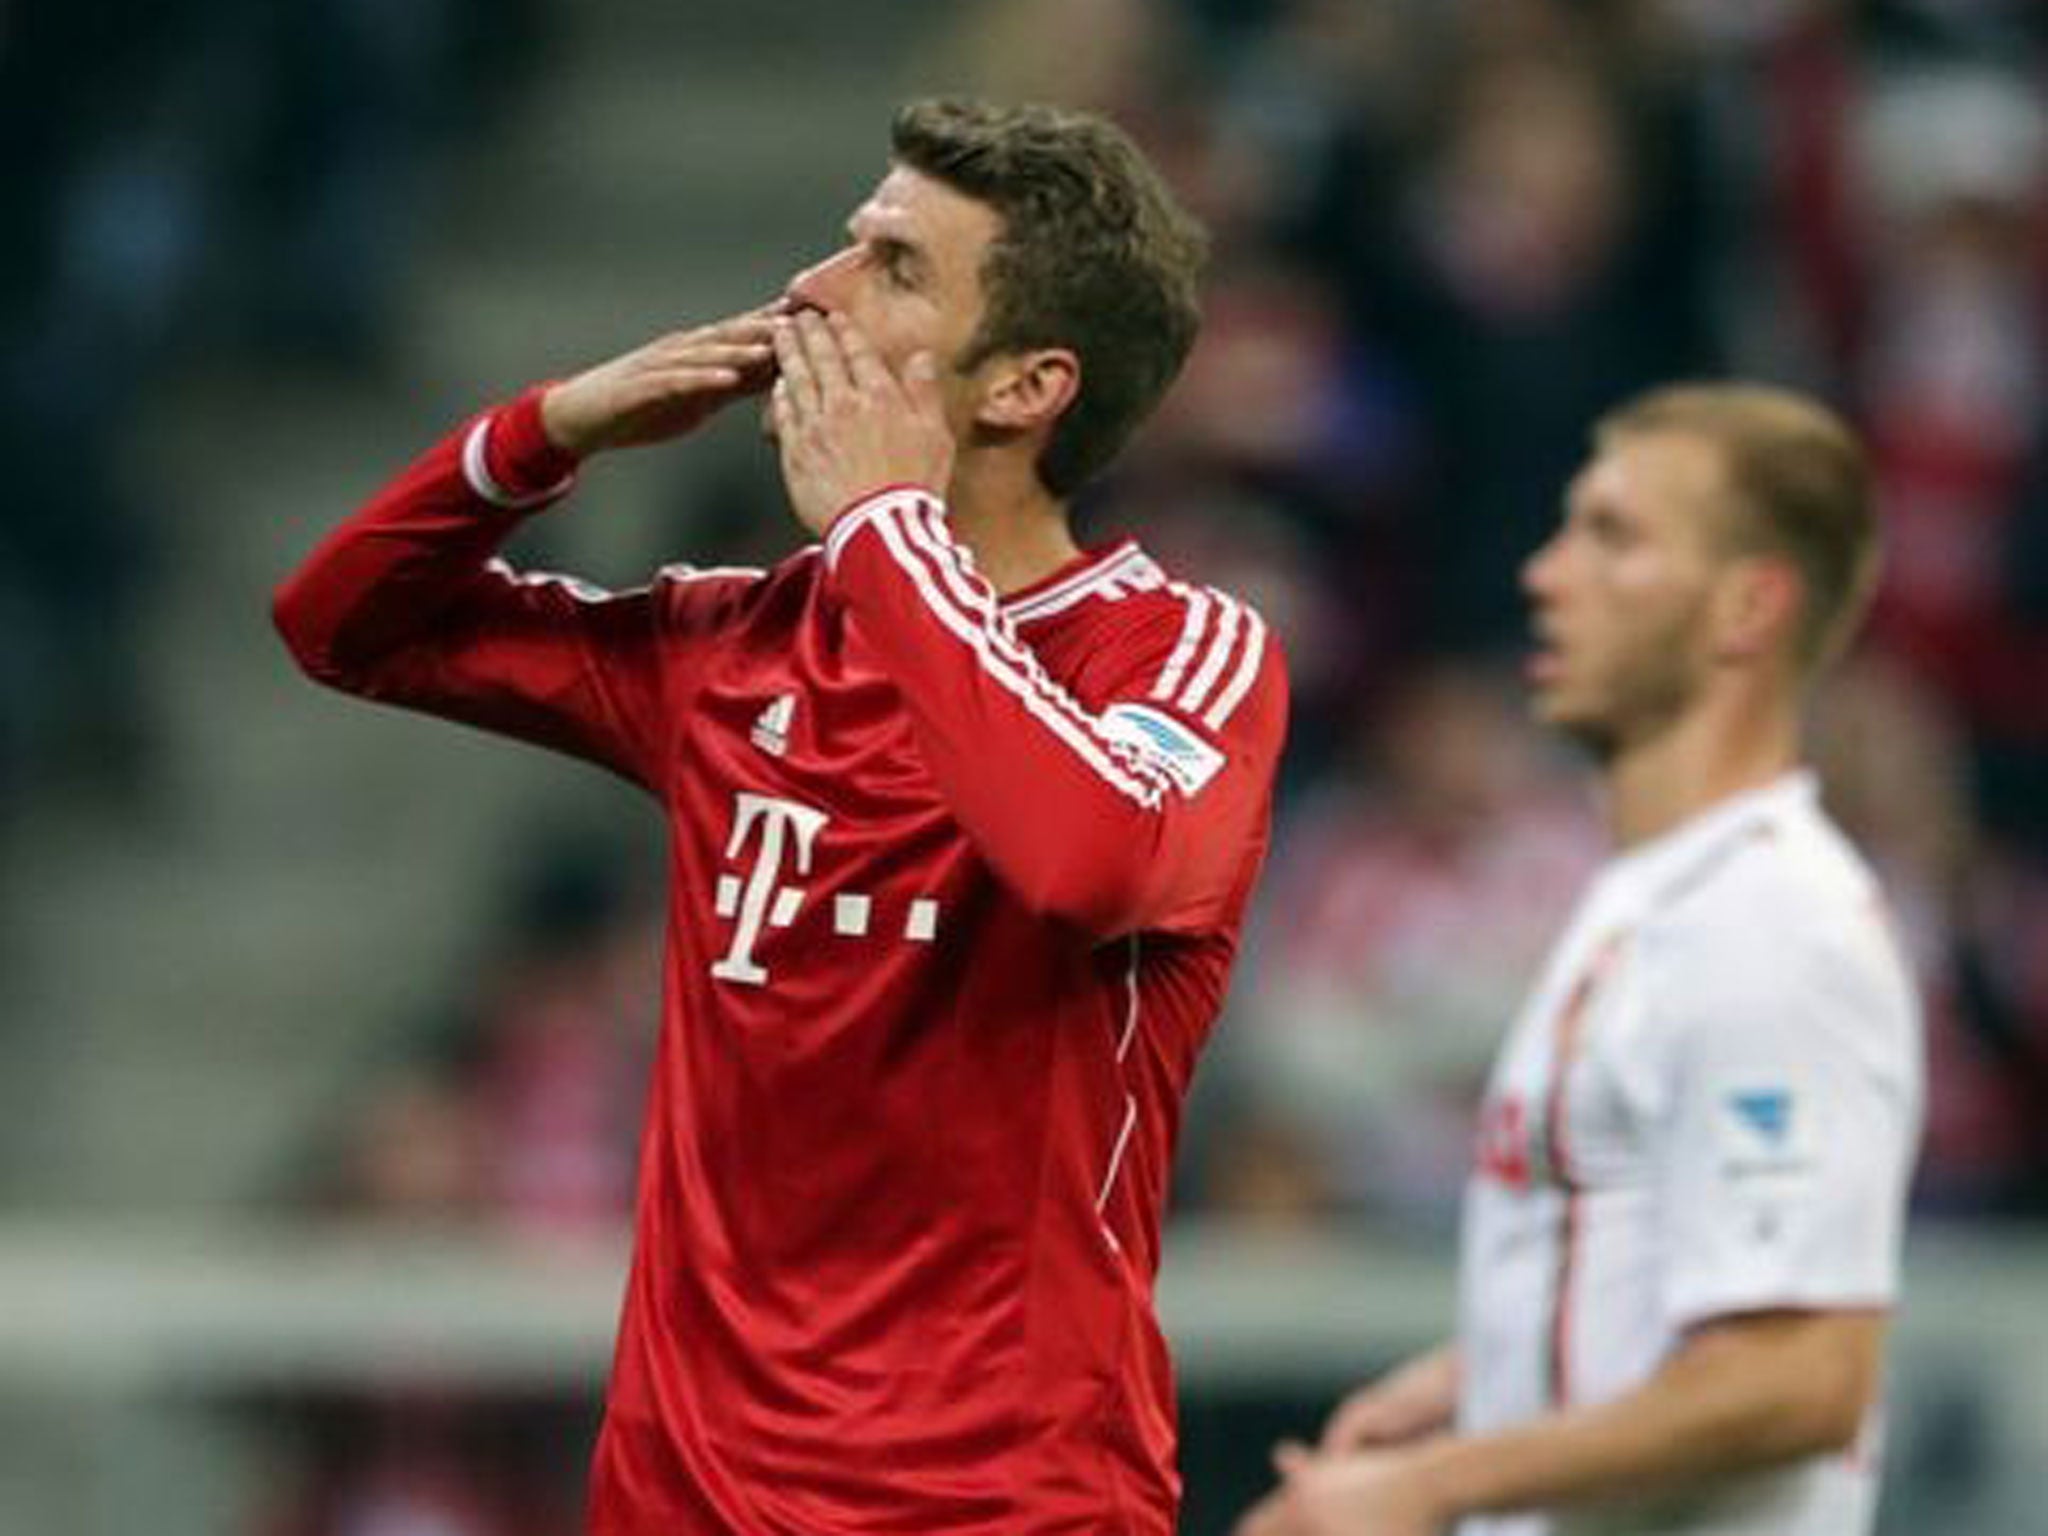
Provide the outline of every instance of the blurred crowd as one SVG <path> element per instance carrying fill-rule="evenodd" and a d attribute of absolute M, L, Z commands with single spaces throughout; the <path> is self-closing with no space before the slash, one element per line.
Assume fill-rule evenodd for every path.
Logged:
<path fill-rule="evenodd" d="M 1494 1043 L 1600 843 L 1573 769 L 1524 727 L 1512 680 L 1523 620 L 1516 571 L 1552 523 L 1591 419 L 1634 390 L 1668 378 L 1742 373 L 1810 388 L 1860 424 L 1873 457 L 1890 556 L 1867 641 L 1824 691 L 1815 744 L 1832 805 L 1879 866 L 1927 986 L 1933 1092 L 1919 1198 L 1922 1211 L 2037 1216 L 2048 1209 L 2048 714 L 2033 682 L 2048 661 L 2048 20 L 2035 5 L 1989 3 L 1428 3 L 1279 0 L 1172 8 L 1113 0 L 996 7 L 1021 32 L 987 54 L 1002 92 L 1031 95 L 1067 68 L 1022 36 L 1108 35 L 1084 88 L 1156 144 L 1217 235 L 1208 332 L 1168 418 L 1113 496 L 1155 543 L 1179 543 L 1205 573 L 1261 598 L 1288 639 L 1302 713 L 1289 796 L 1251 952 L 1192 1133 L 1189 1199 L 1286 1220 L 1338 1210 L 1438 1226 L 1455 1212 L 1474 1104 Z"/>
<path fill-rule="evenodd" d="M 1095 509 L 1191 568 L 1255 598 L 1288 641 L 1299 711 L 1281 823 L 1253 941 L 1191 1123 L 1186 1200 L 1283 1221 L 1343 1211 L 1432 1227 L 1452 1219 L 1482 1072 L 1539 956 L 1601 846 L 1579 773 L 1526 727 L 1513 680 L 1525 624 L 1517 570 L 1551 525 L 1594 418 L 1630 393 L 1668 378 L 1740 374 L 1794 384 L 1837 404 L 1864 430 L 1873 459 L 1890 556 L 1866 643 L 1824 690 L 1815 746 L 1833 807 L 1880 867 L 1928 990 L 1934 1087 L 1920 1208 L 2008 1217 L 2048 1213 L 2048 706 L 2035 689 L 2048 655 L 2048 24 L 2039 6 L 1993 0 L 1486 0 L 991 0 L 941 48 L 948 66 L 1003 96 L 1079 96 L 1136 127 L 1216 237 L 1205 336 L 1169 409 Z M 1061 38 L 1101 39 L 1080 61 Z"/>
<path fill-rule="evenodd" d="M 1920 1209 L 2007 1219 L 2048 1215 L 2048 664 L 2048 12 L 2028 0 L 977 0 L 932 44 L 915 84 L 1100 106 L 1137 131 L 1215 234 L 1205 336 L 1168 408 L 1083 510 L 1092 534 L 1132 528 L 1163 558 L 1253 599 L 1287 641 L 1298 709 L 1274 852 L 1245 962 L 1189 1117 L 1182 1204 L 1277 1223 L 1355 1214 L 1425 1231 L 1452 1219 L 1482 1072 L 1531 972 L 1603 845 L 1579 766 L 1529 728 L 1517 695 L 1518 565 L 1549 529 L 1593 418 L 1634 391 L 1667 378 L 1744 373 L 1815 390 L 1861 425 L 1873 452 L 1890 555 L 1869 636 L 1824 690 L 1815 743 L 1830 803 L 1880 868 L 1927 990 L 1932 1094 Z M 434 149 L 487 115 L 539 28 L 542 0 L 304 0 L 296 5 L 19 0 L 0 8 L 0 156 L 14 230 L 0 258 L 0 447 L 11 489 L 0 531 L 0 794 L 37 763 L 114 750 L 149 577 L 119 425 L 157 368 L 194 345 L 366 373 L 380 367 Z M 627 1211 L 655 1005 L 658 906 L 603 838 L 541 849 L 429 1041 L 343 1112 L 298 1190 L 322 1207 L 502 1221 L 565 1235 L 609 1230 Z M 380 1436 L 374 1416 L 332 1439 L 315 1499 L 278 1527 L 375 1535 L 520 1529 L 484 1509 L 451 1439 Z"/>
<path fill-rule="evenodd" d="M 543 37 L 546 0 L 116 0 L 9 0 L 0 7 L 0 187 L 5 187 L 5 241 L 0 243 L 0 462 L 7 466 L 7 503 L 0 521 L 0 818 L 33 795 L 83 789 L 115 799 L 146 787 L 153 707 L 138 669 L 168 523 L 197 509 L 171 507 L 138 466 L 136 432 L 148 394 L 200 361 L 362 376 L 388 362 L 397 346 L 403 284 L 445 151 L 509 104 Z"/>

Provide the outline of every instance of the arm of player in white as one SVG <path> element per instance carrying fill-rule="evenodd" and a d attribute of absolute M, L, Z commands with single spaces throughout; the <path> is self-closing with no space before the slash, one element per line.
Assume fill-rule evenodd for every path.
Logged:
<path fill-rule="evenodd" d="M 1465 1516 L 1600 1504 L 1650 1497 L 1848 1447 L 1877 1389 L 1885 1319 L 1881 1312 L 1757 1312 L 1699 1326 L 1642 1387 L 1598 1406 L 1557 1411 L 1500 1432 L 1476 1436 L 1442 1435 L 1401 1447 L 1365 1446 L 1314 1455 L 1297 1446 L 1281 1447 L 1277 1457 L 1283 1484 L 1242 1519 L 1236 1536 L 1435 1536 Z"/>
<path fill-rule="evenodd" d="M 1329 1417 L 1317 1449 L 1326 1454 L 1406 1444 L 1449 1430 L 1455 1417 L 1460 1373 L 1457 1346 L 1445 1343 L 1413 1357 L 1348 1394 Z"/>
<path fill-rule="evenodd" d="M 1414 1475 L 1437 1490 L 1434 1502 L 1446 1520 L 1476 1513 L 1577 1505 L 1663 1493 L 1850 1447 L 1878 1390 L 1887 1313 L 1875 1311 L 1765 1312 L 1722 1319 L 1698 1327 L 1642 1387 L 1601 1405 L 1550 1414 L 1513 1429 L 1482 1437 L 1448 1439 L 1417 1452 Z"/>

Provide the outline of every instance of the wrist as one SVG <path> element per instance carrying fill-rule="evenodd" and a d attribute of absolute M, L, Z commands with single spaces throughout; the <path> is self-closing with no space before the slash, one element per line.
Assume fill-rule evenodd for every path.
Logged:
<path fill-rule="evenodd" d="M 575 426 L 564 406 L 564 380 L 551 380 L 534 386 L 527 392 L 534 396 L 537 419 L 543 438 L 556 451 L 579 461 L 589 455 L 594 447 Z"/>
<path fill-rule="evenodd" d="M 1470 1497 L 1470 1482 L 1465 1465 L 1470 1443 L 1447 1433 L 1415 1446 L 1404 1458 L 1401 1475 L 1409 1491 L 1411 1505 L 1433 1526 L 1446 1526 L 1481 1509 Z"/>
<path fill-rule="evenodd" d="M 485 500 L 504 509 L 524 509 L 552 501 L 571 489 L 578 466 L 577 457 L 551 440 L 542 421 L 542 404 L 547 386 L 533 386 L 479 421 L 464 444 L 464 471 L 472 489 Z"/>

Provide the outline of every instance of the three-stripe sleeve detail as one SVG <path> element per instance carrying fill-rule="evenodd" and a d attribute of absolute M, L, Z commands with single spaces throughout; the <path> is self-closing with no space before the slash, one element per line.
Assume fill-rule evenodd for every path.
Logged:
<path fill-rule="evenodd" d="M 1151 697 L 1199 718 L 1212 730 L 1222 728 L 1250 690 L 1259 672 L 1267 636 L 1266 625 L 1257 613 L 1227 594 L 1174 582 L 1170 589 L 1187 605 L 1180 635 L 1152 689 Z"/>
<path fill-rule="evenodd" d="M 871 499 L 835 521 L 826 538 L 827 559 L 836 566 L 850 540 L 871 527 L 891 560 L 909 579 L 920 599 L 939 624 L 972 652 L 987 676 L 1019 700 L 1025 709 L 1102 780 L 1147 810 L 1158 810 L 1172 781 L 1130 746 L 1102 731 L 1100 721 L 1046 674 L 1036 656 L 1019 639 L 999 609 L 992 589 L 976 573 L 965 551 L 945 532 L 936 505 L 918 493 L 891 491 Z"/>

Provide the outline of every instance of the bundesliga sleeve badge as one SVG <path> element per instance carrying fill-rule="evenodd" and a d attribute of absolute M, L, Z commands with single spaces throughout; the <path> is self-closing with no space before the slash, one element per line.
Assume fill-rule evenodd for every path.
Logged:
<path fill-rule="evenodd" d="M 1104 733 L 1133 747 L 1170 777 L 1185 796 L 1193 799 L 1228 761 L 1224 753 L 1174 717 L 1139 703 L 1117 703 L 1102 713 L 1101 722 Z"/>

